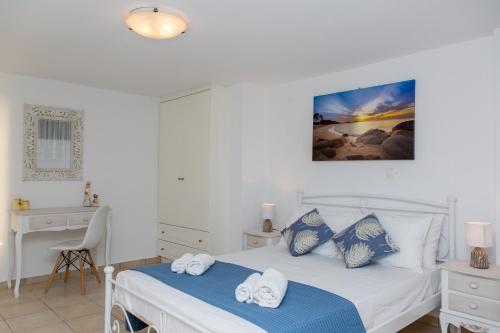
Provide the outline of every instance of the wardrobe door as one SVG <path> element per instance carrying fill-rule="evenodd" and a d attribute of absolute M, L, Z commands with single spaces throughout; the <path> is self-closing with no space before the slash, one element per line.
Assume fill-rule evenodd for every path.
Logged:
<path fill-rule="evenodd" d="M 160 175 L 159 212 L 160 222 L 198 230 L 208 231 L 209 152 L 210 144 L 209 140 L 210 132 L 210 92 L 206 91 L 162 103 L 160 113 Z"/>
<path fill-rule="evenodd" d="M 169 224 L 182 226 L 185 220 L 184 189 L 182 181 L 185 146 L 183 133 L 184 121 L 182 105 L 178 100 L 160 103 L 160 129 L 159 158 L 159 205 L 158 209 L 159 218 L 159 222 Z"/>

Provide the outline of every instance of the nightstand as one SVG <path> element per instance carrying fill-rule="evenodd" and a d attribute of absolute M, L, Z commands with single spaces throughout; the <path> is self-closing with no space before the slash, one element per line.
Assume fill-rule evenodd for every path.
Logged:
<path fill-rule="evenodd" d="M 281 236 L 280 231 L 274 230 L 271 232 L 264 232 L 260 229 L 255 229 L 253 230 L 248 230 L 244 231 L 243 236 L 243 248 L 244 250 L 263 247 L 278 244 Z"/>
<path fill-rule="evenodd" d="M 500 333 L 500 267 L 491 265 L 489 269 L 478 269 L 470 267 L 468 261 L 450 261 L 445 263 L 441 266 L 442 298 L 442 302 L 440 314 L 441 332 L 447 332 L 448 325 L 451 324 L 457 327 L 463 327 L 473 332 L 477 332 Z"/>

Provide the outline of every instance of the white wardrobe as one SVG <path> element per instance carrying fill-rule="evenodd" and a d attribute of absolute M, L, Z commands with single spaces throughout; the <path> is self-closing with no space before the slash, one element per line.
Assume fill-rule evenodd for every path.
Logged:
<path fill-rule="evenodd" d="M 211 91 L 207 90 L 169 100 L 160 104 L 159 187 L 159 255 L 168 259 L 176 258 L 186 252 L 203 252 L 209 250 L 209 167 Z"/>
<path fill-rule="evenodd" d="M 159 182 L 158 239 L 158 251 L 161 258 L 174 259 L 187 252 L 194 253 L 206 252 L 215 254 L 227 252 L 230 246 L 226 246 L 228 231 L 236 237 L 239 231 L 234 229 L 231 216 L 227 214 L 224 205 L 232 200 L 231 187 L 227 185 L 231 180 L 231 175 L 232 163 L 237 161 L 224 143 L 231 138 L 231 129 L 221 123 L 229 119 L 222 89 L 212 88 L 190 93 L 166 100 L 160 104 Z"/>

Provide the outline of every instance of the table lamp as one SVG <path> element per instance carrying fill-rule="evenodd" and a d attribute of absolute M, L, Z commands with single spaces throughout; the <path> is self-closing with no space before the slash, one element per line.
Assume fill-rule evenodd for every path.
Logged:
<path fill-rule="evenodd" d="M 261 206 L 261 216 L 264 221 L 263 224 L 263 232 L 272 232 L 273 229 L 272 224 L 272 219 L 274 219 L 275 204 L 269 203 L 263 203 Z"/>
<path fill-rule="evenodd" d="M 489 263 L 487 253 L 484 249 L 493 245 L 493 235 L 492 224 L 488 222 L 465 222 L 465 236 L 466 244 L 470 246 L 474 247 L 471 252 L 470 266 L 475 268 L 484 269 L 489 268 Z"/>

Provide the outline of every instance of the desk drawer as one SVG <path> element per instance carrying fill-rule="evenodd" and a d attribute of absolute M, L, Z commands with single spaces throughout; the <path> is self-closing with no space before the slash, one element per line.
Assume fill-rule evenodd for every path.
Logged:
<path fill-rule="evenodd" d="M 477 298 L 469 297 L 452 293 L 449 293 L 449 309 L 455 311 L 472 315 L 496 321 L 500 318 L 500 302 L 495 301 L 491 300 L 486 300 Z"/>
<path fill-rule="evenodd" d="M 29 226 L 31 230 L 34 230 L 43 229 L 61 226 L 66 226 L 67 220 L 67 216 L 55 215 L 53 216 L 37 216 L 29 217 Z"/>
<path fill-rule="evenodd" d="M 166 241 L 202 250 L 207 251 L 208 249 L 208 234 L 207 232 L 174 226 L 160 223 L 159 226 L 159 238 Z"/>
<path fill-rule="evenodd" d="M 495 280 L 472 276 L 453 272 L 449 272 L 449 287 L 450 289 L 462 292 L 473 295 L 480 296 L 496 300 L 500 300 L 500 280 Z"/>
<path fill-rule="evenodd" d="M 173 260 L 179 258 L 186 253 L 190 253 L 194 255 L 201 253 L 205 253 L 205 251 L 169 242 L 161 240 L 158 240 L 158 252 L 159 256 Z"/>
<path fill-rule="evenodd" d="M 93 215 L 92 213 L 86 213 L 84 214 L 78 214 L 70 215 L 68 219 L 69 219 L 69 224 L 70 226 L 77 225 L 88 225 Z"/>

